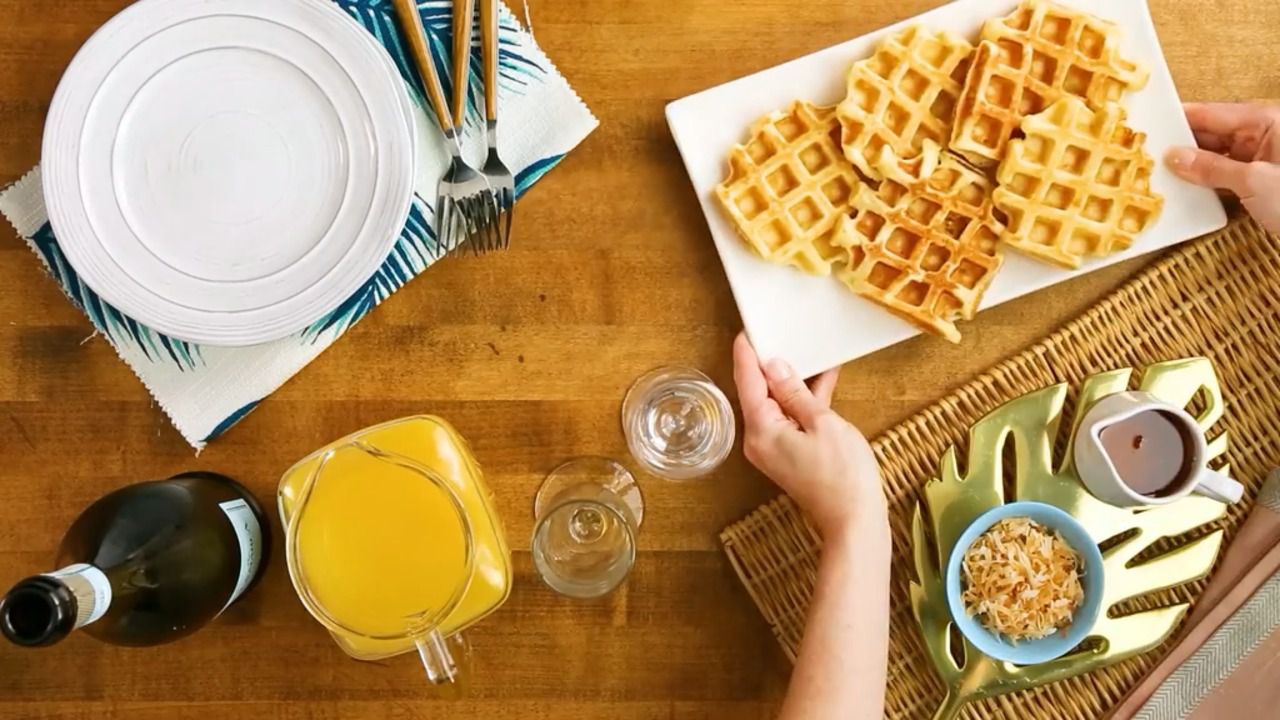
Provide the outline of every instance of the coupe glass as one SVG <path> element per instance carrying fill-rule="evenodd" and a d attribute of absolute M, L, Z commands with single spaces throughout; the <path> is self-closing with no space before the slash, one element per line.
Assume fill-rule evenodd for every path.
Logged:
<path fill-rule="evenodd" d="M 546 584 L 559 593 L 576 598 L 593 598 L 605 595 L 617 588 L 631 571 L 636 559 L 636 537 L 644 512 L 643 499 L 632 475 L 617 462 L 605 458 L 589 457 L 569 461 L 552 472 L 542 486 L 535 501 L 536 524 L 532 544 L 532 553 L 536 569 Z"/>
<path fill-rule="evenodd" d="M 733 447 L 735 435 L 735 421 L 732 409 L 723 392 L 704 373 L 688 368 L 663 367 L 649 372 L 636 381 L 625 397 L 622 410 L 622 424 L 630 451 L 638 463 L 654 475 L 673 480 L 691 479 L 711 472 L 723 462 Z"/>

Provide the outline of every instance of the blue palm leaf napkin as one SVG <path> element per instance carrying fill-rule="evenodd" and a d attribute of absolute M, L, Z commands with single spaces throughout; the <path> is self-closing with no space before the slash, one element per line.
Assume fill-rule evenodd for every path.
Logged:
<path fill-rule="evenodd" d="M 110 306 L 81 282 L 63 254 L 48 222 L 38 166 L 0 194 L 0 211 L 28 243 L 69 297 L 141 380 L 185 439 L 197 450 L 230 428 L 388 297 L 438 259 L 431 230 L 432 208 L 423 198 L 431 198 L 449 157 L 427 108 L 421 85 L 396 28 L 391 0 L 333 0 L 381 42 L 399 68 L 417 102 L 415 116 L 421 138 L 413 207 L 396 245 L 377 273 L 357 292 L 315 324 L 287 338 L 258 346 L 235 348 L 196 345 L 159 334 Z M 597 120 L 509 10 L 500 4 L 499 74 L 500 152 L 516 173 L 517 196 L 523 194 L 597 126 Z M 439 61 L 451 53 L 451 0 L 418 0 L 443 82 L 451 85 L 449 64 Z M 481 139 L 482 63 L 478 45 L 472 53 L 471 114 L 467 123 L 466 151 L 473 162 L 483 161 L 484 146 Z"/>

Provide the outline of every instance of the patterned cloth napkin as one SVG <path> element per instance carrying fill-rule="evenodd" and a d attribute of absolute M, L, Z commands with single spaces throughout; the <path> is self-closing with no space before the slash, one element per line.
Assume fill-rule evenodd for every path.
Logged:
<path fill-rule="evenodd" d="M 384 45 L 406 79 L 415 98 L 420 144 L 413 210 L 393 250 L 380 269 L 359 291 L 315 324 L 290 337 L 260 346 L 233 348 L 194 345 L 159 334 L 117 311 L 82 284 L 62 253 L 47 218 L 38 167 L 0 194 L 0 210 L 45 264 L 47 270 L 148 389 L 185 439 L 198 450 L 228 429 L 327 348 L 370 311 L 437 260 L 431 230 L 432 208 L 424 198 L 435 198 L 435 186 L 449 157 L 433 119 L 427 115 L 422 88 L 395 26 L 391 0 L 334 0 Z M 599 123 L 508 8 L 500 5 L 500 153 L 516 174 L 517 194 L 522 194 L 586 137 Z M 451 46 L 451 0 L 418 0 L 443 81 L 451 86 L 446 59 Z M 472 71 L 472 114 L 467 124 L 466 151 L 473 163 L 483 161 L 480 73 Z M 481 67 L 478 46 L 472 61 L 473 70 Z"/>
<path fill-rule="evenodd" d="M 1201 720 L 1274 717 L 1275 701 L 1280 698 L 1274 679 L 1274 663 L 1280 652 L 1280 468 L 1272 472 L 1261 488 L 1253 510 L 1232 541 L 1186 623 L 1175 646 L 1114 711 L 1109 720 Z"/>

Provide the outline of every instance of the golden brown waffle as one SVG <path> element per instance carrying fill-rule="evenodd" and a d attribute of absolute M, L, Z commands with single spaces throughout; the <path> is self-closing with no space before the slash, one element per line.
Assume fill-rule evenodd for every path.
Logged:
<path fill-rule="evenodd" d="M 1142 147 L 1146 136 L 1124 125 L 1125 110 L 1113 102 L 1095 113 L 1079 98 L 1068 95 L 1039 114 L 1026 117 L 1020 126 L 1026 138 L 1012 141 L 997 174 L 999 184 L 994 193 L 995 206 L 1008 216 L 1004 242 L 1031 256 L 1068 268 L 1078 268 L 1085 257 L 1107 255 L 1130 247 L 1135 236 L 1154 223 L 1162 208 L 1163 198 L 1150 190 L 1150 177 L 1155 163 Z"/>
<path fill-rule="evenodd" d="M 1139 89 L 1147 82 L 1149 70 L 1120 56 L 1120 28 L 1114 23 L 1043 0 L 1026 0 L 1008 17 L 988 20 L 981 34 L 981 41 L 963 88 L 951 137 L 951 148 L 979 166 L 995 165 L 1003 158 L 1005 147 L 1024 116 L 1038 112 L 1065 95 L 1082 96 L 1094 110 L 1120 99 L 1126 91 Z"/>
<path fill-rule="evenodd" d="M 911 158 L 920 152 L 926 139 L 944 146 L 950 136 L 954 113 L 973 48 L 968 42 L 948 32 L 932 32 L 918 26 L 913 26 L 882 42 L 872 57 L 855 63 L 848 76 L 846 98 L 838 107 L 845 156 L 868 177 L 878 179 L 877 162 L 882 148 L 888 146 L 899 158 Z"/>
<path fill-rule="evenodd" d="M 876 302 L 926 330 L 957 343 L 961 337 L 954 321 L 973 318 L 985 291 L 1003 262 L 998 245 L 1004 227 L 993 217 L 990 180 L 929 141 L 914 161 L 898 161 L 886 147 L 876 166 L 884 178 L 877 191 L 863 184 L 854 196 L 857 218 L 846 218 L 838 242 L 847 243 L 848 257 L 838 266 L 837 275 L 853 291 Z"/>
<path fill-rule="evenodd" d="M 840 254 L 830 242 L 839 220 L 850 212 L 852 197 L 860 182 L 852 167 L 845 161 L 838 141 L 839 127 L 834 108 L 796 102 L 785 112 L 774 112 L 753 124 L 748 142 L 730 149 L 728 175 L 716 189 L 716 196 L 740 235 L 760 257 L 774 263 L 792 265 L 812 274 L 829 275 L 831 264 Z"/>

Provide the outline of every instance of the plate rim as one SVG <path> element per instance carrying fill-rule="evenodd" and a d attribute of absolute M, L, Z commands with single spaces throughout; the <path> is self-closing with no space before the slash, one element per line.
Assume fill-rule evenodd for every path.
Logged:
<path fill-rule="evenodd" d="M 408 88 L 387 51 L 356 20 L 327 0 L 293 0 L 258 6 L 244 0 L 189 0 L 180 4 L 167 0 L 139 0 L 110 18 L 77 50 L 54 91 L 42 139 L 42 188 L 49 221 L 65 257 L 85 285 L 126 316 L 165 336 L 197 344 L 231 347 L 263 344 L 299 333 L 329 313 L 369 281 L 395 246 L 414 202 L 419 136 Z M 82 78 L 110 72 L 118 62 L 142 42 L 177 25 L 207 17 L 243 16 L 273 22 L 291 13 L 310 18 L 306 23 L 285 25 L 329 53 L 351 81 L 365 107 L 357 111 L 370 118 L 375 135 L 370 207 L 362 211 L 358 229 L 336 262 L 296 296 L 245 311 L 192 310 L 171 299 L 150 305 L 137 299 L 138 291 L 162 298 L 132 276 L 112 282 L 84 248 L 90 245 L 105 253 L 106 243 L 87 222 L 80 180 L 84 127 L 98 87 Z M 121 43 L 117 38 L 140 23 L 155 25 L 159 29 Z M 271 309 L 310 292 L 315 299 L 298 301 L 298 309 L 286 314 Z M 376 87 L 361 87 L 356 77 L 379 80 Z M 342 43 L 346 55 L 335 55 L 329 43 Z M 328 280 L 347 266 L 340 285 Z M 351 76 L 350 67 L 360 62 L 360 74 Z M 120 289 L 134 284 L 133 295 Z"/>
<path fill-rule="evenodd" d="M 116 156 L 119 152 L 119 140 L 124 131 L 119 120 L 129 113 L 138 92 L 147 84 L 145 80 L 141 85 L 129 84 L 124 86 L 134 92 L 120 106 L 121 114 L 119 118 L 112 112 L 109 122 L 95 121 L 97 97 L 102 92 L 100 86 L 90 104 L 90 112 L 81 128 L 81 137 L 89 136 L 94 127 L 116 130 L 114 145 L 92 148 L 81 147 L 79 155 L 79 177 L 73 179 L 82 200 L 95 194 L 99 190 L 114 193 L 115 187 L 105 188 L 94 186 L 94 193 L 85 193 L 86 172 L 96 169 L 114 170 Z M 119 259 L 129 245 L 135 246 L 161 264 L 169 266 L 177 276 L 191 276 L 180 268 L 172 265 L 162 258 L 151 244 L 142 237 L 122 238 L 97 232 L 102 253 L 94 258 L 96 264 L 107 268 L 104 279 L 115 286 L 115 281 L 109 276 L 121 267 Z M 348 117 L 344 117 L 344 109 L 333 103 L 330 96 L 326 94 L 325 99 L 335 111 L 334 119 L 344 134 L 345 151 L 350 154 L 354 146 L 349 146 L 351 138 L 370 128 L 372 120 L 372 110 L 361 97 L 359 111 L 353 113 L 350 108 L 346 108 Z M 243 292 L 249 292 L 254 286 L 269 283 L 286 272 L 287 267 L 267 275 L 241 281 L 228 281 L 224 284 L 229 287 L 244 286 Z M 305 39 L 322 52 L 341 70 L 335 59 L 308 36 L 275 20 L 253 18 L 289 31 Z M 155 33 L 127 51 L 112 70 L 117 72 L 135 53 L 147 51 L 142 46 L 164 33 Z M 167 300 L 159 292 L 140 282 L 138 276 L 132 276 L 133 285 L 163 302 L 183 307 L 183 303 Z M 212 45 L 195 49 L 172 60 L 170 64 L 207 52 L 227 49 L 226 45 Z M 369 213 L 374 207 L 375 197 L 372 184 L 366 193 L 368 200 L 361 209 L 348 208 L 348 212 Z M 330 231 L 341 217 L 339 212 L 352 197 L 349 190 L 334 210 L 333 223 L 329 225 Z M 366 169 L 367 181 L 375 180 L 376 167 L 370 158 Z M 120 219 L 128 226 L 128 216 L 116 195 L 116 208 L 119 212 Z M 346 121 L 354 118 L 357 114 L 365 120 L 359 128 L 348 126 Z M 253 51 L 266 51 L 254 44 L 245 44 L 230 49 L 247 49 Z M 191 277 L 195 284 L 206 283 L 216 285 L 220 283 L 208 279 Z M 301 262 L 319 247 L 319 243 L 308 249 L 302 258 L 298 258 L 296 262 Z M 356 248 L 349 246 L 338 258 L 339 263 Z M 241 312 L 250 313 L 263 306 L 242 310 L 225 310 L 225 312 Z M 285 304 L 300 293 L 279 299 L 278 304 Z M 86 212 L 92 226 L 97 226 L 95 214 Z M 152 75 L 156 76 L 165 71 L 170 65 L 164 65 Z M 171 25 L 170 28 L 186 28 L 187 22 Z M 355 90 L 354 80 L 346 73 L 349 86 Z M 291 59 L 281 56 L 275 56 L 291 65 Z M 332 267 L 321 274 L 321 280 L 332 271 Z M 226 16 L 206 16 L 197 19 L 221 18 Z M 364 217 L 358 217 L 360 227 L 365 224 Z M 129 93 L 121 92 L 116 98 L 123 98 Z M 348 177 L 354 172 L 354 168 L 348 168 Z M 326 234 L 325 238 L 332 241 L 332 236 Z M 349 177 L 344 179 L 349 189 Z"/>

